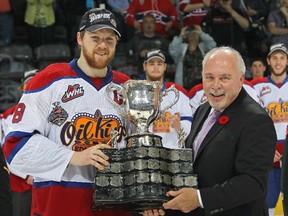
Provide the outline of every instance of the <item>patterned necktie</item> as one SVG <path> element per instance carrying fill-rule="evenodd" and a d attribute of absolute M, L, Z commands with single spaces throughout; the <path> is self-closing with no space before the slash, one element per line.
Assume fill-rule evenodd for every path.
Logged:
<path fill-rule="evenodd" d="M 195 139 L 194 145 L 194 158 L 196 158 L 199 149 L 204 139 L 208 132 L 217 120 L 221 114 L 221 112 L 219 111 L 214 110 L 208 117 L 204 123 L 201 129 Z"/>

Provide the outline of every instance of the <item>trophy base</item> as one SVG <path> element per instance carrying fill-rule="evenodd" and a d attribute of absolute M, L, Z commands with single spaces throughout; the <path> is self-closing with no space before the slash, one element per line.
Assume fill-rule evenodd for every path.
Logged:
<path fill-rule="evenodd" d="M 146 133 L 147 134 L 143 133 L 145 134 L 134 134 L 126 137 L 125 139 L 126 147 L 132 147 L 149 146 L 157 146 L 162 147 L 162 137 L 154 134 Z"/>
<path fill-rule="evenodd" d="M 128 201 L 122 202 L 119 205 L 119 201 L 111 200 L 105 200 L 105 202 L 97 203 L 98 204 L 95 203 L 92 209 L 93 211 L 97 211 L 106 209 L 110 209 L 124 211 L 139 213 L 140 213 L 146 210 L 157 209 L 163 209 L 163 203 L 171 199 L 167 197 L 153 196 L 147 196 L 145 197 L 139 197 L 136 199 L 132 199 Z"/>
<path fill-rule="evenodd" d="M 134 147 L 119 149 L 103 149 L 104 154 L 108 155 L 110 165 L 101 170 L 97 170 L 94 183 L 94 197 L 93 210 L 109 209 L 122 210 L 134 212 L 143 212 L 144 210 L 161 209 L 164 202 L 168 201 L 170 198 L 165 195 L 169 190 L 177 190 L 184 187 L 197 188 L 197 178 L 193 171 L 192 149 L 169 149 L 164 147 L 154 146 L 142 146 L 140 147 Z"/>

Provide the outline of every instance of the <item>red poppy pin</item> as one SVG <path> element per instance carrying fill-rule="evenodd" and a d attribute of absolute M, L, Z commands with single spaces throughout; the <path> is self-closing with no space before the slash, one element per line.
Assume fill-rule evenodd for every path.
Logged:
<path fill-rule="evenodd" d="M 228 123 L 229 121 L 229 117 L 227 116 L 221 116 L 218 121 L 219 121 L 220 126 L 221 125 L 224 125 Z"/>

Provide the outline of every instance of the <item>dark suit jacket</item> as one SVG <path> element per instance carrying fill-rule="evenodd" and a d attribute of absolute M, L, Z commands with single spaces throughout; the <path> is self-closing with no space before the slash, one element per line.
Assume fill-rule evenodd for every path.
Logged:
<path fill-rule="evenodd" d="M 273 123 L 267 112 L 248 95 L 246 91 L 242 88 L 241 92 L 231 105 L 224 110 L 219 119 L 212 127 L 203 141 L 193 166 L 195 172 L 198 176 L 198 183 L 203 203 L 204 209 L 199 208 L 191 212 L 192 215 L 251 216 L 261 216 L 268 215 L 266 203 L 267 175 L 272 167 L 276 143 L 276 135 Z M 193 141 L 201 128 L 211 109 L 210 104 L 206 103 L 198 108 L 194 116 L 191 131 L 186 141 L 186 145 L 192 147 Z M 221 125 L 220 120 L 223 120 Z"/>
<path fill-rule="evenodd" d="M 0 149 L 0 215 L 3 216 L 11 216 L 13 215 L 12 206 L 12 201 L 10 189 L 9 176 L 8 171 L 4 157 L 3 152 L 1 146 Z"/>
<path fill-rule="evenodd" d="M 284 195 L 283 203 L 284 215 L 284 216 L 288 216 L 288 136 L 286 136 L 286 140 L 284 146 L 282 161 L 282 170 L 281 168 L 282 176 L 282 191 Z"/>

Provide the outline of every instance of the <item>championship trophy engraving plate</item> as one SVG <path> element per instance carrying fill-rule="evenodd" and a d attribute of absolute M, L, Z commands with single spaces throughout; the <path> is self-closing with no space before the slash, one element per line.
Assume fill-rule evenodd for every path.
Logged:
<path fill-rule="evenodd" d="M 192 149 L 188 149 L 184 148 L 184 136 L 182 129 L 178 138 L 178 143 L 179 149 L 170 149 L 163 147 L 161 137 L 148 131 L 149 125 L 162 116 L 163 113 L 177 102 L 179 97 L 179 91 L 173 86 L 163 91 L 163 85 L 159 82 L 150 82 L 142 80 L 128 80 L 121 88 L 111 83 L 107 87 L 106 91 L 109 101 L 119 108 L 121 114 L 133 127 L 130 133 L 125 139 L 125 148 L 117 148 L 117 144 L 112 143 L 113 148 L 109 149 L 103 149 L 103 151 L 109 158 L 110 165 L 101 170 L 97 170 L 94 183 L 95 188 L 93 210 L 111 208 L 139 212 L 150 209 L 161 208 L 163 203 L 170 199 L 165 194 L 170 190 L 177 190 L 184 187 L 197 187 L 197 178 L 193 173 L 193 166 Z M 169 91 L 175 93 L 174 101 L 168 106 L 160 109 L 161 100 L 166 96 Z M 117 92 L 123 96 L 124 106 L 120 107 L 117 103 L 112 100 L 109 95 L 113 90 L 117 90 Z"/>

